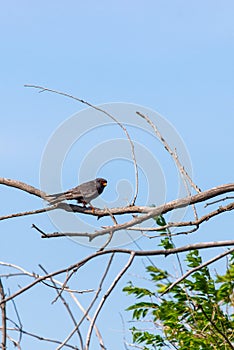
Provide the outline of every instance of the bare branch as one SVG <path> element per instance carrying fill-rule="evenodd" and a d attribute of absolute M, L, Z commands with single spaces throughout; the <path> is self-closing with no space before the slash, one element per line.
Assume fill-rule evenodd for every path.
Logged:
<path fill-rule="evenodd" d="M 71 319 L 75 326 L 76 326 L 77 323 L 75 318 L 71 310 L 71 309 L 65 299 L 60 293 L 60 290 L 58 290 L 56 284 L 53 279 L 52 276 L 50 279 L 56 290 L 57 294 L 61 300 L 69 315 Z M 78 338 L 80 342 L 81 349 L 83 349 L 83 341 L 82 336 L 78 328 L 76 329 L 78 336 Z M 48 274 L 48 273 L 42 265 L 39 265 L 41 269 L 42 269 L 44 273 Z"/>
<path fill-rule="evenodd" d="M 146 120 L 148 124 L 152 127 L 155 132 L 157 136 L 160 140 L 164 146 L 164 147 L 172 157 L 174 160 L 179 170 L 184 176 L 188 181 L 193 188 L 194 188 L 197 193 L 201 192 L 201 191 L 198 187 L 192 180 L 180 162 L 176 153 L 172 151 L 172 150 L 168 144 L 159 131 L 157 127 L 152 121 L 149 117 L 140 112 L 136 112 L 137 115 Z"/>
<path fill-rule="evenodd" d="M 83 321 L 88 316 L 89 312 L 97 299 L 102 289 L 103 284 L 106 277 L 108 273 L 114 257 L 114 254 L 112 254 L 110 258 L 106 268 L 104 272 L 98 287 L 97 292 L 96 292 L 94 297 L 86 311 L 85 311 L 83 316 L 79 322 L 72 331 L 60 345 L 57 349 L 58 350 L 62 348 L 70 339 L 78 328 L 79 328 Z M 99 343 L 101 344 L 101 348 L 105 349 L 102 339 L 99 339 Z M 89 315 L 88 319 L 91 321 L 91 317 Z M 97 336 L 99 337 L 98 333 Z"/>
<path fill-rule="evenodd" d="M 212 202 L 206 203 L 204 207 L 206 208 L 207 206 L 215 204 L 219 202 L 224 201 L 231 199 L 234 199 L 234 197 L 232 196 L 227 196 L 225 197 L 220 199 Z"/>
<path fill-rule="evenodd" d="M 107 227 L 101 230 L 97 230 L 93 233 L 85 232 L 70 232 L 62 233 L 58 232 L 50 233 L 45 233 L 39 229 L 43 233 L 41 237 L 44 238 L 52 238 L 65 236 L 72 237 L 87 237 L 91 241 L 97 237 L 104 235 L 109 234 L 113 235 L 114 232 L 127 229 L 132 230 L 146 231 L 142 228 L 134 228 L 134 226 L 156 216 L 164 214 L 172 210 L 181 206 L 183 204 L 179 204 L 185 199 L 180 199 L 182 200 L 173 201 L 159 207 L 152 209 L 152 207 L 148 207 L 149 212 L 147 214 L 135 217 L 130 221 L 112 226 Z M 215 211 L 208 214 L 194 221 L 185 222 L 180 223 L 170 224 L 170 227 L 175 226 L 190 226 L 195 225 L 197 228 L 202 222 L 207 221 L 212 217 L 226 211 L 230 211 L 234 209 L 234 203 L 230 203 L 230 204 L 224 207 L 220 207 Z M 150 228 L 146 230 L 148 231 L 160 231 L 169 227 L 168 225 L 157 228 Z M 193 199 L 203 193 L 189 198 Z M 171 204 L 178 202 L 174 206 Z M 196 230 L 191 230 L 192 233 Z M 185 201 L 187 197 L 186 196 Z"/>
<path fill-rule="evenodd" d="M 205 215 L 196 220 L 192 221 L 180 222 L 170 222 L 167 224 L 163 226 L 155 227 L 131 227 L 127 229 L 129 230 L 138 231 L 159 232 L 167 229 L 173 227 L 174 227 L 197 226 L 195 227 L 196 231 L 199 228 L 200 224 L 211 219 L 211 218 L 220 214 L 224 212 L 229 211 L 234 209 L 234 203 L 231 203 L 225 206 L 221 207 L 220 207 L 216 210 Z M 162 234 L 161 234 L 157 236 L 152 236 L 148 238 L 151 238 L 160 237 L 164 235 Z M 175 235 L 183 234 L 180 232 L 178 233 L 173 234 Z M 184 234 L 188 234 L 188 230 L 187 232 L 183 232 Z M 194 232 L 193 229 L 192 232 Z"/>
<path fill-rule="evenodd" d="M 88 313 L 87 315 L 87 310 L 85 310 L 76 297 L 71 293 L 71 295 L 75 302 L 83 313 L 85 316 L 86 314 L 86 319 L 89 321 L 91 321 L 91 317 Z M 105 350 L 107 348 L 105 348 L 103 340 L 100 332 L 96 325 L 94 327 L 96 335 L 99 341 L 99 343 L 101 347 L 101 349 Z"/>
<path fill-rule="evenodd" d="M 207 266 L 220 259 L 224 257 L 233 252 L 234 252 L 234 248 L 231 249 L 226 251 L 225 252 L 218 255 L 203 263 L 188 271 L 182 276 L 170 285 L 161 295 L 162 296 L 169 292 L 174 286 L 178 284 L 190 275 L 195 272 L 203 268 L 203 267 Z"/>
<path fill-rule="evenodd" d="M 21 271 L 21 274 L 26 275 L 35 279 L 42 277 L 45 277 L 34 273 L 32 273 L 28 271 L 17 265 L 10 263 L 0 261 L 0 265 L 9 267 Z M 67 287 L 64 287 L 64 283 L 61 282 L 53 278 L 53 281 L 58 285 L 62 287 L 65 292 L 71 293 L 75 293 L 80 294 L 93 292 L 93 289 L 81 290 L 73 290 Z M 5 275 L 5 277 L 10 277 L 13 275 L 11 274 L 7 274 L 9 275 Z M 45 283 L 46 278 L 42 281 Z M 51 279 L 49 278 L 48 278 L 49 280 Z M 56 288 L 59 289 L 59 287 Z M 47 285 L 49 286 L 48 283 Z"/>
<path fill-rule="evenodd" d="M 47 342 L 56 344 L 60 344 L 61 342 L 61 341 L 44 337 L 40 335 L 35 334 L 31 332 L 29 332 L 23 329 L 20 329 L 18 326 L 13 328 L 12 327 L 7 329 L 10 331 L 20 332 L 23 334 L 30 336 L 30 337 L 38 339 L 38 340 Z M 68 348 L 75 350 L 78 350 L 77 346 L 69 345 L 71 344 L 69 344 L 64 345 Z M 18 347 L 18 349 L 21 349 L 18 343 L 14 340 L 8 336 L 9 339 L 13 342 L 14 346 Z M 1 331 L 1 327 L 0 329 Z"/>
<path fill-rule="evenodd" d="M 149 250 L 137 251 L 128 249 L 118 248 L 100 251 L 98 251 L 86 257 L 77 263 L 63 269 L 52 272 L 44 276 L 39 276 L 36 280 L 22 288 L 13 294 L 7 297 L 0 302 L 0 304 L 5 303 L 23 293 L 36 285 L 41 282 L 54 276 L 65 273 L 72 270 L 75 272 L 82 266 L 86 264 L 89 261 L 99 256 L 109 254 L 116 253 L 127 254 L 129 255 L 134 254 L 134 256 L 155 256 L 162 255 L 167 256 L 173 254 L 180 253 L 197 249 L 218 248 L 216 247 L 234 246 L 234 240 L 226 240 L 224 241 L 218 241 L 197 243 L 179 247 L 177 248 L 153 250 Z"/>
<path fill-rule="evenodd" d="M 32 186 L 17 180 L 15 180 L 4 178 L 0 178 L 0 184 L 1 184 L 19 189 L 20 189 L 30 194 L 32 194 L 41 198 L 46 198 L 46 193 Z"/>
<path fill-rule="evenodd" d="M 37 214 L 42 213 L 53 210 L 57 208 L 57 205 L 55 205 L 45 208 L 29 211 L 22 212 L 18 213 L 15 213 L 3 216 L 0 217 L 0 221 L 3 220 L 10 219 L 12 218 L 24 216 Z"/>
<path fill-rule="evenodd" d="M 89 346 L 92 332 L 93 328 L 99 313 L 101 310 L 105 302 L 112 291 L 120 279 L 131 265 L 133 261 L 135 256 L 134 252 L 132 252 L 129 259 L 127 263 L 124 267 L 119 273 L 116 277 L 107 291 L 103 296 L 98 306 L 91 322 L 90 325 L 87 335 L 86 341 L 86 345 L 85 350 L 89 350 Z"/>

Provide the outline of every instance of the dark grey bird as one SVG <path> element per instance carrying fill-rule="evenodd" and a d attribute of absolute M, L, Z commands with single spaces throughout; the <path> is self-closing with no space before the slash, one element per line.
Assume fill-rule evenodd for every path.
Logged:
<path fill-rule="evenodd" d="M 90 203 L 90 202 L 101 194 L 106 186 L 107 186 L 107 180 L 102 178 L 95 178 L 97 179 L 93 180 L 83 183 L 78 186 L 71 189 L 65 192 L 58 193 L 50 195 L 49 194 L 46 198 L 50 205 L 56 204 L 61 202 L 65 200 L 77 200 L 78 203 L 82 203 L 85 207 L 88 203 L 92 207 Z"/>

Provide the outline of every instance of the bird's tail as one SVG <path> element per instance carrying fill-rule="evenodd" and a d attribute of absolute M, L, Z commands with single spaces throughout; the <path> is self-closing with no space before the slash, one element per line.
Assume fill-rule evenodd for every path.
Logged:
<path fill-rule="evenodd" d="M 61 202 L 65 200 L 66 200 L 66 196 L 64 192 L 60 192 L 62 193 L 51 194 L 53 195 L 47 195 L 45 199 L 49 202 L 49 205 L 53 205 Z"/>

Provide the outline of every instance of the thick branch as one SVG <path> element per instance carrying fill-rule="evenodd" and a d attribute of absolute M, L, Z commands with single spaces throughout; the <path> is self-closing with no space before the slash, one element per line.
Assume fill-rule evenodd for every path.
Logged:
<path fill-rule="evenodd" d="M 53 206 L 53 209 L 62 209 L 66 211 L 70 211 L 100 217 L 104 216 L 117 215 L 140 213 L 150 213 L 150 217 L 157 215 L 164 214 L 174 209 L 185 207 L 189 205 L 194 204 L 205 201 L 211 198 L 227 193 L 234 192 L 234 182 L 229 184 L 224 184 L 199 193 L 193 196 L 186 197 L 175 200 L 161 205 L 157 207 L 143 206 L 130 206 L 118 208 L 110 208 L 104 209 L 94 208 L 96 209 L 82 207 L 78 205 L 71 204 L 61 203 L 57 205 Z M 34 187 L 19 181 L 4 178 L 0 178 L 0 184 L 8 186 L 17 188 L 24 191 L 28 193 L 45 199 L 47 195 L 46 193 Z M 45 210 L 53 210 L 49 207 L 44 209 Z M 42 213 L 43 209 L 39 209 L 38 212 Z M 21 215 L 29 215 L 29 212 L 25 212 L 26 213 Z"/>
<path fill-rule="evenodd" d="M 17 180 L 15 180 L 4 178 L 0 178 L 0 184 L 1 184 L 12 187 L 17 188 L 26 192 L 45 199 L 46 195 L 46 193 L 32 186 Z"/>
<path fill-rule="evenodd" d="M 168 228 L 172 227 L 195 226 L 197 226 L 192 230 L 188 232 L 194 232 L 199 226 L 199 225 L 205 221 L 207 221 L 211 218 L 224 212 L 234 210 L 234 203 L 231 203 L 226 206 L 220 207 L 216 210 L 201 217 L 201 218 L 194 221 L 183 222 L 173 223 L 168 223 L 167 225 L 158 227 L 148 228 L 135 227 L 136 224 L 143 222 L 148 219 L 161 214 L 160 210 L 161 206 L 156 209 L 159 210 L 157 214 L 155 212 L 144 215 L 137 217 L 135 217 L 131 220 L 122 224 L 117 224 L 113 226 L 108 227 L 101 230 L 98 230 L 93 233 L 85 232 L 70 232 L 62 233 L 60 232 L 46 233 L 41 230 L 34 225 L 32 226 L 42 233 L 42 238 L 51 238 L 67 236 L 72 237 L 87 237 L 91 241 L 96 237 L 111 233 L 112 236 L 114 232 L 125 229 L 140 231 L 161 231 Z M 166 206 L 170 205 L 171 202 L 164 205 L 164 210 Z"/>
<path fill-rule="evenodd" d="M 234 208 L 234 203 L 231 203 L 225 206 L 221 206 L 216 210 L 204 215 L 198 219 L 193 221 L 177 222 L 167 222 L 169 223 L 163 226 L 153 227 L 130 227 L 129 230 L 138 231 L 158 232 L 165 230 L 172 227 L 181 227 L 192 226 L 196 226 L 196 229 L 198 229 L 201 223 L 202 223 L 209 220 L 213 217 L 218 215 L 224 212 L 233 210 Z M 153 238 L 152 236 L 148 238 Z"/>

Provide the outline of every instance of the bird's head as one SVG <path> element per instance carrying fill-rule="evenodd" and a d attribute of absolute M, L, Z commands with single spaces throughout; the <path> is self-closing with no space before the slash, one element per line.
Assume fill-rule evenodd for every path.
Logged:
<path fill-rule="evenodd" d="M 106 186 L 107 186 L 107 180 L 102 178 L 97 178 L 96 181 L 96 186 L 99 194 L 101 194 Z"/>
<path fill-rule="evenodd" d="M 107 185 L 107 180 L 103 178 L 97 178 L 96 180 L 97 184 L 101 186 L 102 187 L 106 187 Z"/>

